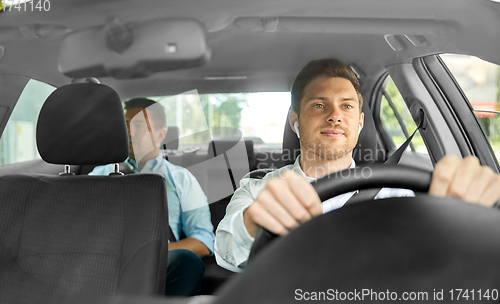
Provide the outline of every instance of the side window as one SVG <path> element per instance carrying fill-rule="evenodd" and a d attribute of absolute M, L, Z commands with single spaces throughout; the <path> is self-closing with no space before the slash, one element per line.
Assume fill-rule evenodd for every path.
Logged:
<path fill-rule="evenodd" d="M 49 85 L 32 79 L 28 82 L 20 96 L 6 126 L 0 139 L 0 165 L 10 164 L 33 160 L 40 158 L 36 145 L 36 125 L 39 113 L 43 103 L 48 96 L 55 90 L 55 87 Z"/>
<path fill-rule="evenodd" d="M 417 127 L 401 95 L 390 76 L 388 76 L 384 82 L 381 94 L 380 109 L 379 115 L 383 130 L 380 131 L 387 133 L 385 138 L 389 141 L 385 143 L 388 147 L 390 151 L 396 149 L 414 132 Z M 428 152 L 420 133 L 417 131 L 410 144 L 407 150 L 416 153 L 428 156 Z"/>
<path fill-rule="evenodd" d="M 472 107 L 475 115 L 484 134 L 487 138 L 496 156 L 497 160 L 500 160 L 500 112 L 498 112 L 498 105 L 500 102 L 500 66 L 472 56 L 460 55 L 444 54 L 440 56 L 452 74 L 466 96 Z"/>

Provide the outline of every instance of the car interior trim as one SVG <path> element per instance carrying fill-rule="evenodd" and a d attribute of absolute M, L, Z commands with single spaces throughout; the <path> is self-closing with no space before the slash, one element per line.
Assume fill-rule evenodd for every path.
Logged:
<path fill-rule="evenodd" d="M 377 145 L 383 147 L 386 153 L 397 148 L 383 127 L 381 118 L 380 117 L 380 113 L 381 99 L 383 95 L 384 86 L 385 86 L 388 75 L 386 71 L 378 80 L 374 87 L 373 94 L 367 95 L 372 97 L 370 101 L 370 107 L 372 110 L 375 127 L 377 128 L 377 134 L 380 136 L 377 136 Z"/>

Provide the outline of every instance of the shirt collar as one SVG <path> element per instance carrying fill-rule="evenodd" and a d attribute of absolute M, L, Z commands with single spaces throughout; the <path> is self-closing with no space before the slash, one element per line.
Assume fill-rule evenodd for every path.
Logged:
<path fill-rule="evenodd" d="M 161 162 L 163 158 L 161 151 L 156 158 L 148 160 L 140 171 L 135 160 L 130 158 L 126 158 L 125 162 L 129 165 L 130 169 L 136 173 L 141 172 L 153 172 L 158 169 L 161 165 Z"/>
<path fill-rule="evenodd" d="M 305 177 L 309 180 L 316 180 L 315 178 L 309 177 L 304 173 L 300 166 L 300 154 L 296 159 L 291 169 L 297 173 Z M 352 162 L 348 169 L 352 169 L 356 167 L 356 165 L 355 160 L 351 157 Z"/>

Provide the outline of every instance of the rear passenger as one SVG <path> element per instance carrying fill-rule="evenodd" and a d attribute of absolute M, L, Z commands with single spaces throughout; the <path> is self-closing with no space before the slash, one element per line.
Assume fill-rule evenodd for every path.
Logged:
<path fill-rule="evenodd" d="M 204 275 L 204 264 L 201 257 L 213 254 L 214 238 L 213 228 L 207 198 L 195 177 L 186 169 L 172 164 L 165 159 L 159 149 L 167 132 L 165 110 L 160 104 L 145 98 L 136 98 L 125 102 L 126 118 L 129 135 L 129 156 L 125 162 L 127 166 L 122 170 L 128 173 L 159 173 L 165 177 L 168 206 L 168 220 L 170 227 L 166 295 L 175 296 L 192 296 L 200 293 L 202 280 Z M 101 175 L 115 172 L 112 164 L 95 168 L 89 175 Z"/>

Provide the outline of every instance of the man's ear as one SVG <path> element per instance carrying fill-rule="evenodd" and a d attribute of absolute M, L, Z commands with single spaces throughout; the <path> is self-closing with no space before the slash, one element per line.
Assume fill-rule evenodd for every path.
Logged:
<path fill-rule="evenodd" d="M 364 126 L 364 114 L 363 111 L 360 115 L 359 124 L 359 128 L 358 135 L 359 135 L 361 131 Z"/>
<path fill-rule="evenodd" d="M 298 122 L 298 114 L 294 111 L 291 108 L 289 111 L 289 123 L 291 127 L 292 130 L 296 133 L 298 132 L 295 130 L 294 123 L 297 122 Z"/>
<path fill-rule="evenodd" d="M 157 138 L 154 139 L 157 140 L 157 145 L 158 145 L 160 149 L 162 147 L 160 146 L 164 139 L 167 133 L 167 129 L 169 128 L 162 128 L 157 131 Z"/>

